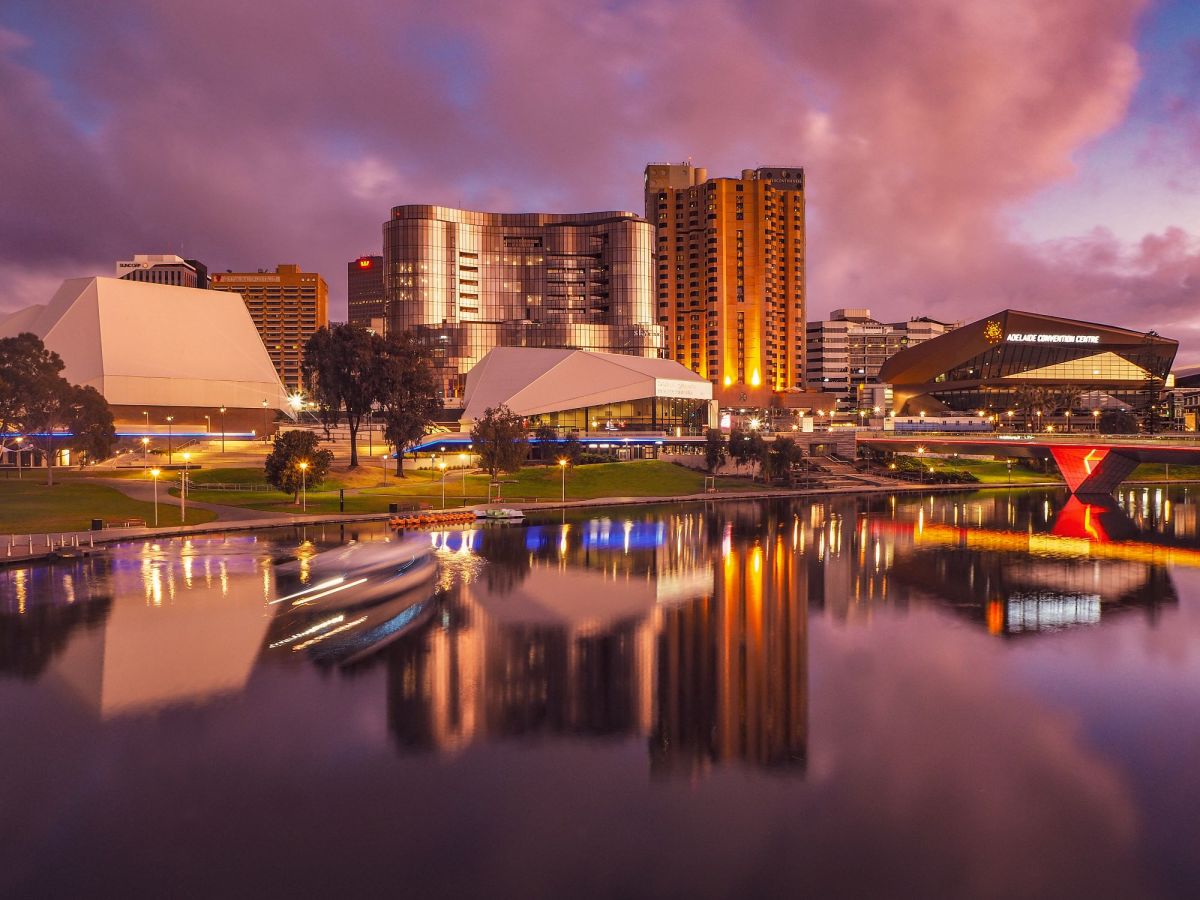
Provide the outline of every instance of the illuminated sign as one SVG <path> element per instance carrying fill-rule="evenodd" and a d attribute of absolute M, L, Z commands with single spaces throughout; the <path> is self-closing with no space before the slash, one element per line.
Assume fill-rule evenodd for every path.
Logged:
<path fill-rule="evenodd" d="M 373 264 L 371 258 L 360 258 L 357 261 L 358 268 L 365 269 L 371 268 L 372 264 Z"/>
<path fill-rule="evenodd" d="M 1004 335 L 1001 323 L 995 320 L 989 320 L 986 324 L 984 330 L 984 337 L 990 343 L 996 343 L 1003 340 Z"/>
<path fill-rule="evenodd" d="M 703 380 L 693 381 L 677 379 L 668 379 L 656 378 L 655 383 L 655 396 L 667 398 L 712 400 L 712 383 Z"/>
<path fill-rule="evenodd" d="M 1034 333 L 1011 333 L 1007 335 L 1007 342 L 1024 343 L 1075 344 L 1099 344 L 1099 335 L 1042 334 Z"/>

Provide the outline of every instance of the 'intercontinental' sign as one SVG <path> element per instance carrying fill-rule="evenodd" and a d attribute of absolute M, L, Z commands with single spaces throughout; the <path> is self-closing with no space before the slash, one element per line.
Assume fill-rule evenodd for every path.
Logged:
<path fill-rule="evenodd" d="M 1042 334 L 1034 333 L 1009 333 L 1006 341 L 1020 343 L 1083 344 L 1099 344 L 1099 335 Z"/>

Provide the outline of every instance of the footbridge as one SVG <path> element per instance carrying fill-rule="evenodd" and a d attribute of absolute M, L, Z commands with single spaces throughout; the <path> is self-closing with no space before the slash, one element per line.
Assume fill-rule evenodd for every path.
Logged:
<path fill-rule="evenodd" d="M 929 433 L 910 435 L 869 434 L 859 432 L 857 446 L 883 452 L 911 454 L 928 453 L 1047 459 L 1053 458 L 1069 488 L 1075 495 L 1108 495 L 1142 463 L 1193 465 L 1200 464 L 1200 441 L 1191 437 L 1143 437 L 1083 435 L 1005 435 L 967 436 Z"/>

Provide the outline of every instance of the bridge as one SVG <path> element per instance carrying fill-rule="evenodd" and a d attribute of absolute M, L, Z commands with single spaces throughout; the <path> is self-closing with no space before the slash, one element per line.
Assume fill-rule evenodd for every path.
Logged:
<path fill-rule="evenodd" d="M 1053 458 L 1072 493 L 1086 496 L 1109 495 L 1141 462 L 1186 465 L 1200 464 L 1200 442 L 1194 438 L 1133 436 L 1061 435 L 1007 435 L 965 436 L 945 434 L 898 435 L 858 433 L 858 446 L 878 451 L 910 454 L 931 453 L 1043 459 Z"/>

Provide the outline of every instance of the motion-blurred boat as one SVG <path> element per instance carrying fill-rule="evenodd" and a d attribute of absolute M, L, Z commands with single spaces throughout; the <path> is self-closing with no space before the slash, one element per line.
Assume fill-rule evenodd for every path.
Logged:
<path fill-rule="evenodd" d="M 318 554 L 306 560 L 291 561 L 276 567 L 278 582 L 286 592 L 270 603 L 293 611 L 306 608 L 323 610 L 350 609 L 378 602 L 417 587 L 431 586 L 436 572 L 436 563 L 430 541 L 418 538 L 410 540 L 351 544 Z"/>
<path fill-rule="evenodd" d="M 488 520 L 499 520 L 503 521 L 524 519 L 525 515 L 521 510 L 512 508 L 483 507 L 475 509 L 475 515 L 477 519 Z"/>

